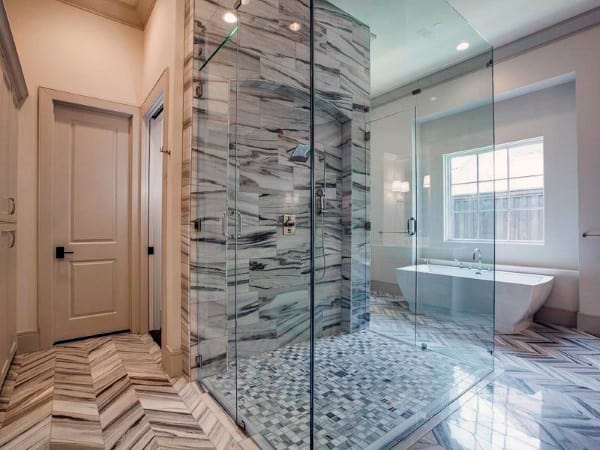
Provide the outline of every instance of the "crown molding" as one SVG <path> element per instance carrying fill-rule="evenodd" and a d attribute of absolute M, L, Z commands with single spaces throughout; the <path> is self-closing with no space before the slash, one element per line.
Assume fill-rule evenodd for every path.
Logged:
<path fill-rule="evenodd" d="M 493 49 L 493 60 L 494 64 L 513 58 L 536 48 L 567 37 L 593 27 L 600 25 L 600 7 L 598 7 L 549 27 L 543 29 L 504 45 Z M 372 101 L 372 107 L 375 108 L 411 95 L 418 89 L 423 90 L 459 77 L 484 67 L 490 59 L 492 52 L 490 51 L 466 61 L 444 69 L 415 81 L 374 97 Z"/>
<path fill-rule="evenodd" d="M 14 103 L 17 108 L 20 108 L 28 96 L 28 91 L 25 79 L 19 59 L 7 14 L 5 8 L 3 0 L 0 0 L 0 62 L 6 78 L 11 87 Z"/>
<path fill-rule="evenodd" d="M 58 0 L 64 3 L 111 20 L 142 30 L 144 29 L 154 7 L 156 0 L 139 0 L 135 6 L 130 5 L 118 0 Z"/>

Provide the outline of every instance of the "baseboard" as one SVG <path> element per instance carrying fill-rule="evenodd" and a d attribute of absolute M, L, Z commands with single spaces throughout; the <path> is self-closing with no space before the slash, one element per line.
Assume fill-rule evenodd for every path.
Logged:
<path fill-rule="evenodd" d="M 19 354 L 28 353 L 34 352 L 40 350 L 40 338 L 39 331 L 33 331 L 29 332 L 23 332 L 17 334 L 17 348 Z"/>
<path fill-rule="evenodd" d="M 0 390 L 3 385 L 15 355 L 17 351 L 17 343 L 16 339 L 15 339 L 12 344 L 8 359 L 5 361 L 2 367 L 0 374 Z"/>
<path fill-rule="evenodd" d="M 168 345 L 164 345 L 162 351 L 162 361 L 163 367 L 167 373 L 171 377 L 177 377 L 183 374 L 183 370 L 182 363 L 183 354 L 180 348 L 175 350 L 171 349 Z"/>
<path fill-rule="evenodd" d="M 578 320 L 577 311 L 571 311 L 550 307 L 543 306 L 535 315 L 534 318 L 535 322 L 549 323 L 562 326 L 573 328 L 577 327 Z"/>
<path fill-rule="evenodd" d="M 600 336 L 600 316 L 594 316 L 581 313 L 578 313 L 577 318 L 577 328 L 582 331 L 598 336 Z"/>

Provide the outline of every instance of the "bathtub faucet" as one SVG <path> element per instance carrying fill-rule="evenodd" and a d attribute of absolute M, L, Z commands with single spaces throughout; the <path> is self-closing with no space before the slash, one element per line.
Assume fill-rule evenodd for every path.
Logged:
<path fill-rule="evenodd" d="M 477 261 L 478 263 L 478 269 L 481 270 L 482 270 L 482 261 L 481 252 L 479 248 L 476 248 L 473 254 L 473 261 Z"/>

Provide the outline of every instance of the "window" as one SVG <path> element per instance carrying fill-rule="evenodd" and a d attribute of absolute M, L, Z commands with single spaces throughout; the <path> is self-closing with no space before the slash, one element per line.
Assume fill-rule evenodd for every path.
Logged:
<path fill-rule="evenodd" d="M 453 153 L 444 155 L 445 192 L 445 232 L 446 240 L 490 240 L 494 238 L 494 219 L 496 239 L 501 241 L 544 242 L 544 170 L 543 137 L 500 145 L 494 149 L 490 147 Z"/>

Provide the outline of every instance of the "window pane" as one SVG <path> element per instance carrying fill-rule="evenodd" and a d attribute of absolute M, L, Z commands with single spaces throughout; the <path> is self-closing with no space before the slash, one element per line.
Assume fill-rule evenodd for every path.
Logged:
<path fill-rule="evenodd" d="M 527 210 L 523 211 L 510 211 L 510 240 L 531 241 L 539 241 L 543 240 L 543 219 L 544 217 L 543 210 L 534 210 L 530 211 Z"/>
<path fill-rule="evenodd" d="M 510 202 L 510 209 L 539 209 L 544 207 L 544 194 L 543 190 L 535 190 L 531 191 L 519 191 L 511 193 Z"/>
<path fill-rule="evenodd" d="M 473 195 L 477 193 L 477 184 L 475 183 L 468 183 L 470 184 L 453 185 L 451 189 L 452 193 L 452 196 L 469 195 Z"/>
<path fill-rule="evenodd" d="M 481 194 L 492 193 L 494 192 L 495 185 L 494 181 L 489 181 L 487 182 L 483 182 L 479 183 L 479 191 Z"/>
<path fill-rule="evenodd" d="M 544 171 L 543 156 L 543 143 L 533 143 L 510 148 L 510 178 L 537 175 L 543 175 Z"/>
<path fill-rule="evenodd" d="M 502 180 L 497 180 L 495 183 L 495 191 L 498 193 L 506 193 L 508 190 L 508 180 L 504 179 Z"/>
<path fill-rule="evenodd" d="M 511 192 L 520 191 L 527 191 L 532 190 L 543 189 L 544 185 L 544 180 L 543 176 L 535 176 L 537 177 L 515 178 L 510 178 L 510 188 Z"/>
<path fill-rule="evenodd" d="M 480 211 L 494 211 L 494 195 L 493 191 L 488 193 L 484 193 L 480 194 L 479 199 L 479 207 Z"/>
<path fill-rule="evenodd" d="M 477 196 L 473 195 L 474 196 L 462 196 L 454 197 L 452 203 L 453 212 L 477 212 Z"/>
<path fill-rule="evenodd" d="M 487 151 L 488 152 L 483 152 L 479 154 L 479 161 L 478 159 L 479 167 L 479 181 L 492 180 L 494 179 L 494 165 L 493 152 Z"/>
<path fill-rule="evenodd" d="M 502 211 L 496 210 L 496 223 L 495 238 L 498 240 L 509 240 L 508 233 L 508 211 Z"/>
<path fill-rule="evenodd" d="M 490 211 L 485 211 L 480 213 L 479 218 L 479 239 L 494 239 L 494 226 L 495 214 L 493 210 Z"/>
<path fill-rule="evenodd" d="M 453 233 L 452 238 L 459 239 L 477 239 L 477 212 L 472 212 L 470 213 L 457 213 L 453 214 Z"/>
<path fill-rule="evenodd" d="M 506 148 L 502 148 L 495 151 L 495 160 L 494 175 L 496 180 L 502 179 L 506 179 L 508 176 L 508 161 L 507 154 L 508 150 Z"/>
<path fill-rule="evenodd" d="M 451 158 L 451 184 L 473 182 L 477 181 L 477 154 L 471 154 L 473 155 L 457 156 Z"/>

